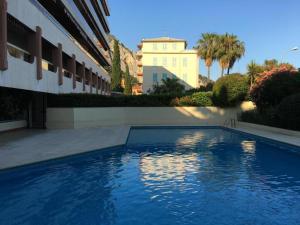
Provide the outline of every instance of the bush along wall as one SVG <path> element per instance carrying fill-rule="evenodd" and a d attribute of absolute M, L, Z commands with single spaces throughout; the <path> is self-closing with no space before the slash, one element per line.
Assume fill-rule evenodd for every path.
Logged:
<path fill-rule="evenodd" d="M 279 119 L 279 120 L 281 127 L 290 129 L 299 130 L 300 130 L 300 93 L 299 93 L 287 97 L 283 99 L 279 105 L 278 105 L 276 113 Z"/>
<path fill-rule="evenodd" d="M 196 92 L 191 95 L 183 96 L 184 97 L 174 99 L 172 105 L 177 106 L 197 106 L 201 107 L 209 106 L 213 106 L 212 97 L 212 92 Z"/>
<path fill-rule="evenodd" d="M 47 102 L 48 102 L 48 107 L 112 107 L 159 107 L 182 106 L 213 106 L 211 98 L 212 94 L 211 92 L 199 92 L 193 94 L 190 96 L 179 97 L 172 95 L 147 95 L 125 96 L 105 96 L 89 94 L 65 94 L 57 95 L 49 94 Z"/>
<path fill-rule="evenodd" d="M 249 91 L 249 84 L 247 76 L 246 76 L 239 74 L 230 74 L 218 79 L 214 85 L 213 88 L 213 94 L 212 98 L 215 105 L 227 107 L 230 106 L 234 106 L 243 101 L 246 97 Z"/>
<path fill-rule="evenodd" d="M 240 119 L 245 122 L 255 123 L 277 127 L 295 130 L 300 130 L 300 73 L 294 69 L 283 65 L 279 67 L 275 67 L 265 71 L 259 75 L 250 91 L 250 96 L 256 105 L 257 106 L 257 110 L 242 113 Z"/>
<path fill-rule="evenodd" d="M 255 103 L 259 110 L 262 111 L 267 108 L 277 106 L 284 98 L 294 94 L 300 93 L 300 73 L 297 71 L 287 69 L 289 68 L 276 68 L 270 71 L 265 71 L 256 82 L 256 84 L 252 87 L 250 92 L 251 98 Z"/>
<path fill-rule="evenodd" d="M 21 90 L 6 88 L 2 88 L 1 86 L 0 91 L 0 121 L 26 119 L 26 114 L 31 97 L 31 95 L 29 92 Z"/>

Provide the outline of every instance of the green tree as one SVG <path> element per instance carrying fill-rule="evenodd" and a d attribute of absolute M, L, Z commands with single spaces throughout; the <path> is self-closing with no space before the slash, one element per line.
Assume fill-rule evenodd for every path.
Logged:
<path fill-rule="evenodd" d="M 227 69 L 227 74 L 231 73 L 230 72 L 230 69 L 232 69 L 236 61 L 240 59 L 244 54 L 245 52 L 245 48 L 244 43 L 240 41 L 236 35 L 231 35 L 227 33 L 224 35 L 220 35 L 217 40 L 218 46 L 218 50 L 216 54 L 216 57 L 219 62 L 221 69 L 221 76 L 225 75 L 224 74 L 225 69 Z"/>
<path fill-rule="evenodd" d="M 122 90 L 121 85 L 121 78 L 122 74 L 121 69 L 120 54 L 119 43 L 116 39 L 114 42 L 113 63 L 112 61 L 112 83 L 111 85 L 112 91 L 118 91 Z"/>
<path fill-rule="evenodd" d="M 256 78 L 262 71 L 263 73 L 263 67 L 257 64 L 256 64 L 254 60 L 252 60 L 247 66 L 247 74 L 249 78 L 250 84 L 250 86 L 251 88 L 254 83 Z"/>
<path fill-rule="evenodd" d="M 270 70 L 279 66 L 278 60 L 274 59 L 269 59 L 271 60 L 265 60 L 264 63 L 264 70 Z"/>
<path fill-rule="evenodd" d="M 125 83 L 124 94 L 129 95 L 133 94 L 132 93 L 132 81 L 131 77 L 129 73 L 129 68 L 127 64 L 126 65 L 126 70 L 124 79 Z"/>
<path fill-rule="evenodd" d="M 181 95 L 184 91 L 185 88 L 184 85 L 180 84 L 178 79 L 172 79 L 168 78 L 164 80 L 161 81 L 164 82 L 160 85 L 156 85 L 152 88 L 154 89 L 153 93 L 156 94 L 164 94 L 177 95 Z"/>
<path fill-rule="evenodd" d="M 214 60 L 216 59 L 216 55 L 218 46 L 218 38 L 216 34 L 212 33 L 203 33 L 200 40 L 198 40 L 196 48 L 198 50 L 198 54 L 205 62 L 205 64 L 207 68 L 207 76 L 209 80 L 210 78 L 210 69 Z"/>

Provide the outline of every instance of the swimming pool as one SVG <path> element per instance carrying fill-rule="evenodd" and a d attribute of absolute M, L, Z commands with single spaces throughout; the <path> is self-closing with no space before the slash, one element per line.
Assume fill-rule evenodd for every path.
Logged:
<path fill-rule="evenodd" d="M 272 224 L 293 225 L 300 224 L 300 148 L 271 141 L 242 133 L 216 127 L 196 128 L 157 128 L 133 128 L 128 138 L 127 145 L 46 162 L 0 172 L 0 225 L 7 225 L 49 225 L 103 225 L 197 225 L 201 224 L 210 225 L 229 225 Z"/>

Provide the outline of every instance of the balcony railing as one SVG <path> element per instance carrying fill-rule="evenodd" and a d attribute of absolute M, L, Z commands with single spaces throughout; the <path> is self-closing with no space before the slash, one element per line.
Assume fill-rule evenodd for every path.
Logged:
<path fill-rule="evenodd" d="M 137 58 L 142 58 L 143 55 L 141 51 L 138 51 L 136 54 Z"/>
<path fill-rule="evenodd" d="M 7 47 L 8 52 L 12 57 L 20 59 L 26 62 L 30 63 L 31 54 L 27 51 L 16 46 L 10 43 L 9 44 L 8 42 Z"/>
<path fill-rule="evenodd" d="M 45 70 L 50 71 L 55 73 L 56 72 L 57 72 L 56 68 L 53 63 L 50 62 L 44 59 L 42 59 L 42 69 Z"/>

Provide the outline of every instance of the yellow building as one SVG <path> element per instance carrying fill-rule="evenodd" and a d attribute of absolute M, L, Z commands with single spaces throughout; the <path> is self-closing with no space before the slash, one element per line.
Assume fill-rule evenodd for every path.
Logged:
<path fill-rule="evenodd" d="M 199 87 L 198 77 L 199 73 L 199 60 L 196 50 L 190 50 L 186 49 L 187 45 L 186 41 L 182 39 L 177 39 L 166 37 L 160 37 L 162 38 L 147 39 L 143 39 L 141 43 L 137 46 L 141 49 L 137 54 L 138 64 L 138 75 L 142 81 L 143 85 L 143 92 L 147 93 L 153 89 L 153 85 L 157 84 L 161 84 L 163 79 L 170 78 L 177 78 L 184 85 L 186 90 Z"/>

